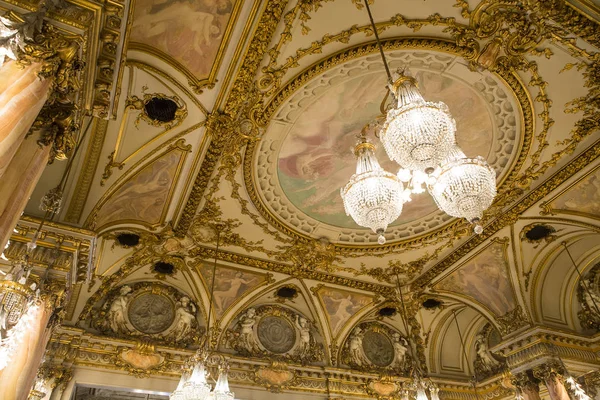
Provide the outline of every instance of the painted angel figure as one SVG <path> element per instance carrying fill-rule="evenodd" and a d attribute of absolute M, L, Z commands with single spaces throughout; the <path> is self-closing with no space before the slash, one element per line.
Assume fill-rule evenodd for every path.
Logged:
<path fill-rule="evenodd" d="M 254 332 L 254 326 L 257 321 L 256 314 L 256 310 L 253 308 L 249 308 L 240 318 L 239 323 L 240 327 L 240 331 L 238 339 L 238 345 L 248 352 L 253 353 L 260 350 Z"/>
<path fill-rule="evenodd" d="M 195 324 L 196 317 L 195 317 L 197 309 L 187 296 L 183 296 L 178 303 L 178 306 L 175 313 L 175 320 L 174 324 L 175 328 L 173 331 L 172 337 L 176 342 L 185 339 L 191 332 Z"/>
<path fill-rule="evenodd" d="M 305 318 L 296 314 L 295 319 L 295 323 L 300 333 L 300 339 L 299 348 L 298 352 L 302 355 L 306 354 L 310 348 L 311 337 L 310 328 L 310 322 Z"/>
<path fill-rule="evenodd" d="M 127 312 L 127 306 L 129 301 L 131 297 L 131 293 L 132 289 L 128 285 L 124 285 L 120 290 L 120 295 L 113 301 L 107 314 L 108 323 L 113 332 L 117 333 L 122 332 L 128 332 L 129 330 L 127 326 L 125 316 Z"/>

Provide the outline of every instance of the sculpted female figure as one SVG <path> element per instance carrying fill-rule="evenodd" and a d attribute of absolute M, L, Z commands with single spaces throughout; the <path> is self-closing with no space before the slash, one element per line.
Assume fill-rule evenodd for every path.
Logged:
<path fill-rule="evenodd" d="M 113 301 L 107 314 L 108 323 L 112 331 L 116 333 L 120 332 L 125 333 L 129 331 L 129 329 L 126 322 L 125 315 L 127 311 L 127 306 L 129 301 L 131 297 L 131 293 L 132 289 L 127 285 L 123 285 L 120 290 L 120 296 Z"/>

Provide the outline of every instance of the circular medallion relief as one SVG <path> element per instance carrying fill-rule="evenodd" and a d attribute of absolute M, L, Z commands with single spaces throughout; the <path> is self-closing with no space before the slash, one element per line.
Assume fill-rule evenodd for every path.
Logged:
<path fill-rule="evenodd" d="M 164 331 L 172 325 L 175 316 L 173 304 L 170 299 L 164 296 L 155 294 L 145 294 L 133 299 L 130 304 L 128 310 L 128 316 L 129 320 L 134 327 L 141 332 L 148 334 L 156 334 Z"/>
<path fill-rule="evenodd" d="M 281 354 L 288 352 L 292 349 L 296 341 L 296 334 L 295 330 L 289 322 L 283 318 L 272 316 L 267 316 L 259 322 L 257 331 L 260 342 L 266 349 L 274 353 Z"/>
<path fill-rule="evenodd" d="M 387 336 L 381 333 L 370 330 L 365 333 L 362 344 L 364 353 L 371 363 L 380 367 L 385 367 L 391 364 L 394 358 L 394 348 Z"/>

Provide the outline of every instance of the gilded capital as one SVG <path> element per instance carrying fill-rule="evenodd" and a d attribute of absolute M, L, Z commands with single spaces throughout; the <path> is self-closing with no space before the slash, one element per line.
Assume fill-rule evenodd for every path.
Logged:
<path fill-rule="evenodd" d="M 524 391 L 532 391 L 539 392 L 539 381 L 532 376 L 532 375 L 527 372 L 522 372 L 512 376 L 511 380 L 511 384 L 515 387 Z"/>
<path fill-rule="evenodd" d="M 562 380 L 562 376 L 564 369 L 560 364 L 552 362 L 548 362 L 550 363 L 545 363 L 537 366 L 532 369 L 534 377 L 541 380 L 545 381 L 552 380 L 558 378 Z"/>

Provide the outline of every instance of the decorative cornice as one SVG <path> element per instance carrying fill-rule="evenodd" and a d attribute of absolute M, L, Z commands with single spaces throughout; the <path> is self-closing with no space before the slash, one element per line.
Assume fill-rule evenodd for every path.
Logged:
<path fill-rule="evenodd" d="M 218 256 L 219 260 L 261 269 L 285 274 L 299 278 L 312 279 L 321 282 L 329 283 L 371 292 L 379 294 L 386 297 L 392 296 L 394 292 L 394 288 L 392 287 L 360 280 L 333 275 L 323 272 L 312 270 L 295 268 L 294 265 L 241 255 L 237 253 L 220 250 Z M 201 246 L 199 246 L 190 251 L 190 257 L 197 257 L 206 259 L 210 259 L 215 256 L 213 248 Z"/>

